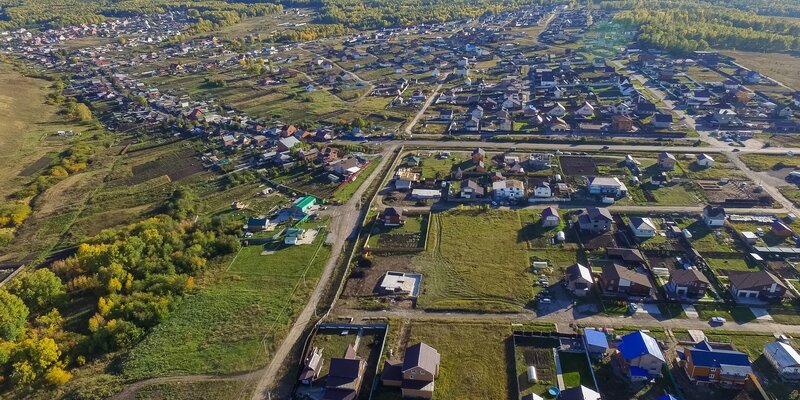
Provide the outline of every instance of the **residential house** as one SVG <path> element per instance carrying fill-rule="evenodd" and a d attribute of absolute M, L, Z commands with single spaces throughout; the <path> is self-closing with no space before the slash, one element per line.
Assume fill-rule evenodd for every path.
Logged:
<path fill-rule="evenodd" d="M 593 116 L 595 111 L 595 109 L 590 103 L 586 102 L 585 102 L 575 111 L 575 115 L 585 118 L 588 118 Z"/>
<path fill-rule="evenodd" d="M 361 359 L 357 354 L 352 345 L 348 345 L 344 355 L 340 358 L 331 358 L 329 368 L 329 372 L 326 378 L 326 389 L 323 394 L 322 400 L 353 400 L 357 398 L 360 390 L 367 364 L 365 360 Z"/>
<path fill-rule="evenodd" d="M 511 179 L 507 180 L 504 180 L 493 182 L 492 188 L 495 200 L 502 200 L 515 201 L 525 197 L 525 192 L 524 183 L 518 180 Z"/>
<path fill-rule="evenodd" d="M 676 297 L 698 299 L 704 296 L 710 285 L 708 278 L 699 270 L 693 268 L 691 269 L 679 269 L 673 270 L 670 274 L 669 280 L 665 286 L 666 291 Z"/>
<path fill-rule="evenodd" d="M 764 345 L 764 349 L 763 354 L 768 361 L 778 373 L 781 378 L 791 381 L 800 381 L 800 354 L 790 345 L 782 341 L 776 341 Z"/>
<path fill-rule="evenodd" d="M 697 384 L 707 384 L 716 383 L 728 386 L 742 385 L 748 380 L 748 376 L 753 372 L 748 355 L 739 351 L 715 348 L 705 339 L 693 347 L 685 348 L 682 355 L 684 368 L 690 380 Z"/>
<path fill-rule="evenodd" d="M 356 173 L 361 170 L 361 165 L 359 161 L 354 156 L 349 158 L 336 160 L 335 162 L 331 164 L 333 171 L 342 176 L 347 177 Z"/>
<path fill-rule="evenodd" d="M 608 209 L 604 208 L 588 207 L 586 211 L 579 216 L 578 223 L 581 231 L 586 231 L 596 233 L 608 231 L 612 228 L 613 223 L 613 219 Z"/>
<path fill-rule="evenodd" d="M 711 205 L 706 205 L 703 210 L 703 219 L 706 225 L 711 228 L 718 228 L 723 226 L 726 218 L 726 214 L 724 208 L 720 207 L 716 207 Z"/>
<path fill-rule="evenodd" d="M 712 123 L 713 123 L 721 127 L 724 127 L 734 125 L 740 125 L 741 121 L 738 117 L 737 113 L 731 109 L 716 109 L 712 114 Z"/>
<path fill-rule="evenodd" d="M 585 386 L 581 385 L 581 386 L 564 389 L 559 395 L 558 400 L 601 400 L 601 397 L 599 393 Z"/>
<path fill-rule="evenodd" d="M 660 129 L 670 129 L 673 122 L 673 118 L 672 114 L 662 113 L 658 113 L 653 116 L 651 121 L 651 125 L 655 128 Z"/>
<path fill-rule="evenodd" d="M 385 226 L 399 226 L 405 224 L 406 218 L 403 214 L 403 210 L 395 207 L 389 207 L 384 210 L 380 217 L 383 222 Z"/>
<path fill-rule="evenodd" d="M 589 293 L 594 282 L 592 277 L 591 270 L 587 267 L 577 263 L 570 266 L 565 269 L 565 282 L 569 291 L 574 295 L 580 297 L 584 297 Z"/>
<path fill-rule="evenodd" d="M 312 196 L 305 196 L 297 199 L 293 202 L 292 209 L 293 214 L 307 214 L 316 204 L 316 198 Z"/>
<path fill-rule="evenodd" d="M 484 150 L 480 148 L 477 148 L 473 150 L 472 154 L 472 158 L 473 162 L 480 162 L 485 160 L 485 158 L 486 154 Z"/>
<path fill-rule="evenodd" d="M 558 210 L 554 206 L 550 206 L 542 210 L 541 215 L 541 221 L 542 227 L 552 227 L 559 226 L 561 222 L 561 218 L 560 218 Z"/>
<path fill-rule="evenodd" d="M 728 271 L 728 279 L 731 293 L 737 301 L 744 299 L 758 300 L 775 303 L 781 302 L 786 295 L 787 289 L 785 285 L 781 280 L 771 273 L 767 271 Z"/>
<path fill-rule="evenodd" d="M 304 229 L 295 228 L 287 229 L 286 234 L 284 240 L 284 244 L 289 245 L 297 245 L 301 244 L 301 241 L 305 239 L 307 231 Z"/>
<path fill-rule="evenodd" d="M 657 163 L 660 169 L 666 171 L 670 171 L 674 170 L 677 161 L 675 156 L 667 152 L 661 152 L 658 157 Z"/>
<path fill-rule="evenodd" d="M 270 223 L 269 219 L 263 217 L 255 218 L 252 217 L 247 220 L 246 230 L 250 232 L 265 231 L 267 230 Z"/>
<path fill-rule="evenodd" d="M 543 198 L 547 198 L 552 197 L 552 191 L 549 182 L 542 181 L 537 184 L 534 189 L 534 197 Z"/>
<path fill-rule="evenodd" d="M 547 115 L 554 117 L 563 117 L 567 113 L 565 108 L 562 104 L 557 102 L 551 109 L 547 111 Z"/>
<path fill-rule="evenodd" d="M 655 237 L 656 233 L 656 227 L 654 223 L 649 218 L 635 217 L 630 217 L 628 224 L 631 231 L 636 238 L 650 238 Z"/>
<path fill-rule="evenodd" d="M 621 341 L 617 346 L 618 354 L 618 359 L 630 378 L 633 380 L 648 380 L 662 375 L 662 368 L 666 361 L 666 359 L 657 341 L 652 337 L 641 331 L 636 331 L 622 336 Z"/>
<path fill-rule="evenodd" d="M 310 385 L 317 379 L 322 368 L 323 363 L 322 350 L 315 346 L 308 354 L 304 360 L 303 365 L 303 369 L 298 379 L 301 384 Z"/>
<path fill-rule="evenodd" d="M 587 177 L 588 184 L 587 187 L 588 193 L 593 195 L 610 196 L 615 198 L 626 197 L 628 192 L 626 185 L 620 181 L 618 177 Z"/>
<path fill-rule="evenodd" d="M 630 117 L 623 115 L 613 115 L 611 126 L 614 131 L 623 132 L 629 132 L 633 130 L 633 121 Z"/>
<path fill-rule="evenodd" d="M 700 153 L 697 157 L 696 161 L 697 165 L 708 168 L 712 167 L 714 164 L 714 159 L 710 156 L 704 153 Z"/>
<path fill-rule="evenodd" d="M 793 230 L 786 224 L 782 221 L 776 219 L 771 225 L 771 233 L 776 236 L 785 238 L 794 236 Z"/>
<path fill-rule="evenodd" d="M 461 188 L 460 197 L 466 199 L 479 199 L 484 197 L 485 192 L 483 187 L 475 181 L 470 179 L 465 180 L 461 181 Z"/>
<path fill-rule="evenodd" d="M 406 349 L 402 362 L 389 360 L 384 363 L 381 379 L 386 387 L 401 387 L 402 398 L 415 398 L 432 399 L 435 388 L 435 379 L 438 374 L 440 365 L 440 354 L 432 347 L 424 343 L 418 343 Z"/>
<path fill-rule="evenodd" d="M 301 142 L 296 138 L 292 136 L 282 138 L 278 140 L 278 151 L 282 152 L 284 151 L 288 151 L 299 145 Z"/>
<path fill-rule="evenodd" d="M 654 288 L 649 278 L 646 274 L 635 271 L 614 263 L 603 267 L 599 282 L 604 294 L 615 295 L 622 297 L 634 296 L 637 297 L 648 297 L 654 294 Z"/>
<path fill-rule="evenodd" d="M 621 263 L 626 266 L 630 266 L 634 267 L 642 265 L 646 263 L 644 256 L 639 249 L 623 248 L 610 247 L 606 249 L 606 257 L 611 260 Z"/>

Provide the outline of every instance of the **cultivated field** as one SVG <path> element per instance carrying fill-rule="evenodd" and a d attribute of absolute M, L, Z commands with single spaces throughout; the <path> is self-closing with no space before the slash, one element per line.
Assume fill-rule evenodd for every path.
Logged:
<path fill-rule="evenodd" d="M 778 53 L 763 53 L 736 51 L 728 51 L 723 53 L 724 54 L 734 57 L 738 63 L 748 68 L 754 69 L 796 90 L 800 87 L 800 58 L 791 55 Z"/>

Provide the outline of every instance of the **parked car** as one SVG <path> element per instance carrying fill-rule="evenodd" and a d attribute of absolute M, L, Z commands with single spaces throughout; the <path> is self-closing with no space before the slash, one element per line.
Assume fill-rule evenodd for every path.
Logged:
<path fill-rule="evenodd" d="M 712 325 L 720 325 L 718 326 L 724 325 L 727 321 L 725 318 L 721 317 L 711 317 L 709 323 Z"/>

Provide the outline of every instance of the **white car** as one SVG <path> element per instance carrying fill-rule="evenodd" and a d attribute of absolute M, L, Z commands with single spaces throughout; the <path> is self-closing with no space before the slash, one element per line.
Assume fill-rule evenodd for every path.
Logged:
<path fill-rule="evenodd" d="M 721 317 L 712 317 L 709 322 L 713 325 L 724 325 L 727 321 L 725 318 Z"/>

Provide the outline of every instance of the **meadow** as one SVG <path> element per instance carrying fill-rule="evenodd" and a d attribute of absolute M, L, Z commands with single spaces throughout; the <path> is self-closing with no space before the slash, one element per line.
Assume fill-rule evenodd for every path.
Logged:
<path fill-rule="evenodd" d="M 131 352 L 123 367 L 124 377 L 134 380 L 178 374 L 223 373 L 252 370 L 267 363 L 273 350 L 281 341 L 312 290 L 330 255 L 330 249 L 323 245 L 325 234 L 320 234 L 313 244 L 280 249 L 269 255 L 262 255 L 262 246 L 244 247 L 227 268 L 219 268 L 204 276 L 197 292 L 181 302 L 167 320 L 156 328 Z"/>

